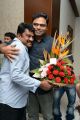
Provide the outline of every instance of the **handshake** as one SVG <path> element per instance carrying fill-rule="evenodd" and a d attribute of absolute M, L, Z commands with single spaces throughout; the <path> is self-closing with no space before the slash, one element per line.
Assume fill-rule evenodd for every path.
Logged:
<path fill-rule="evenodd" d="M 49 80 L 43 80 L 42 82 L 41 80 L 40 88 L 41 88 L 46 91 L 50 90 L 53 86 L 50 82 Z"/>

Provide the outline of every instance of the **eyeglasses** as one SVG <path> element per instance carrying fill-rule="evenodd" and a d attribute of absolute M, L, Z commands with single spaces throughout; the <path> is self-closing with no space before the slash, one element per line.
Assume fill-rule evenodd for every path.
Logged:
<path fill-rule="evenodd" d="M 43 24 L 33 23 L 33 26 L 38 27 L 36 26 L 45 27 L 47 26 L 47 24 Z"/>

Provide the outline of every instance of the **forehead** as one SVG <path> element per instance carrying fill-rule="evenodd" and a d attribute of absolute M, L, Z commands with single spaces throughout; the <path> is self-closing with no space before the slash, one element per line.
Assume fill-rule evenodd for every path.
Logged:
<path fill-rule="evenodd" d="M 4 36 L 4 38 L 10 39 L 12 38 L 8 36 Z"/>
<path fill-rule="evenodd" d="M 40 17 L 33 20 L 33 24 L 34 22 L 39 23 L 46 23 L 46 19 L 44 17 Z"/>

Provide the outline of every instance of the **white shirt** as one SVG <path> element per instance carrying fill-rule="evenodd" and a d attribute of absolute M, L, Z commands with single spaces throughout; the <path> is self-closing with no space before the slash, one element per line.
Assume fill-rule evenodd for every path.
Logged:
<path fill-rule="evenodd" d="M 31 91 L 35 92 L 37 88 L 38 86 L 39 88 L 40 83 L 41 82 L 35 79 L 30 77 L 29 74 L 29 59 L 28 52 L 26 51 L 27 49 L 22 43 L 19 39 L 15 38 L 12 44 L 14 44 L 17 46 L 15 47 L 20 49 L 19 53 L 13 61 L 14 62 L 10 62 L 7 58 L 4 57 L 3 63 L 1 68 L 0 75 L 0 103 L 6 104 L 14 108 L 21 108 L 25 106 L 26 106 L 27 102 L 28 94 L 29 91 Z"/>

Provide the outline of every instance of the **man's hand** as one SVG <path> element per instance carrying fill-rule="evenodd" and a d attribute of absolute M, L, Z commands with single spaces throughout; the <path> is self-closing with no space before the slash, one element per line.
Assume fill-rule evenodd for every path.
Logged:
<path fill-rule="evenodd" d="M 52 88 L 52 84 L 51 86 L 48 80 L 43 80 L 42 82 L 41 80 L 41 84 L 40 87 L 44 90 L 46 91 L 51 89 Z"/>
<path fill-rule="evenodd" d="M 1 54 L 2 52 L 11 62 L 14 58 L 16 57 L 14 56 L 19 54 L 19 49 L 15 48 L 17 46 L 14 45 L 12 46 L 2 46 L 0 50 L 1 50 Z"/>

